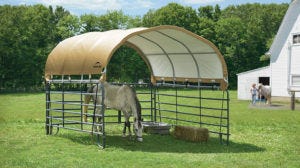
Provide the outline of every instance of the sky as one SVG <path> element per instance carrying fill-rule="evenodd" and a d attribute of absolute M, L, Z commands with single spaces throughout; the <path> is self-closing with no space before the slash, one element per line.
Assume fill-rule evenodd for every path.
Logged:
<path fill-rule="evenodd" d="M 155 10 L 161 8 L 169 3 L 174 2 L 180 4 L 184 6 L 190 6 L 195 9 L 197 9 L 201 6 L 205 6 L 210 5 L 214 6 L 218 3 L 222 9 L 223 9 L 230 5 L 238 5 L 248 3 L 260 3 L 264 4 L 275 3 L 290 3 L 292 0 L 0 0 L 0 5 L 8 4 L 11 5 L 27 5 L 42 4 L 46 6 L 50 5 L 54 7 L 57 6 L 61 6 L 72 13 L 79 16 L 85 14 L 92 14 L 99 15 L 104 14 L 108 11 L 115 10 L 122 10 L 124 14 L 132 16 L 142 16 L 147 13 L 151 9 Z"/>

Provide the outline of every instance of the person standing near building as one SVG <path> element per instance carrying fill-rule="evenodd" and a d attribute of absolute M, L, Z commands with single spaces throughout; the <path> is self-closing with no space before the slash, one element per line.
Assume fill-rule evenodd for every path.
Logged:
<path fill-rule="evenodd" d="M 257 90 L 256 85 L 257 84 L 253 83 L 251 88 L 250 91 L 252 98 L 252 104 L 255 105 L 256 101 Z"/>

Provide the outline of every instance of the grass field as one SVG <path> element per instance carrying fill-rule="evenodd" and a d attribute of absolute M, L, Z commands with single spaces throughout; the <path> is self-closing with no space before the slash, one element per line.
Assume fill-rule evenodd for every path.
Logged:
<path fill-rule="evenodd" d="M 44 122 L 45 118 L 45 97 L 44 93 L 34 94 L 1 94 L 0 97 L 0 167 L 111 167 L 212 167 L 299 167 L 300 163 L 300 110 L 292 111 L 283 109 L 253 108 L 249 108 L 249 101 L 240 101 L 236 100 L 236 91 L 231 91 L 230 96 L 230 115 L 231 133 L 229 146 L 221 145 L 217 138 L 212 138 L 206 143 L 197 143 L 187 142 L 175 139 L 171 136 L 149 135 L 144 133 L 144 142 L 140 143 L 127 139 L 121 137 L 122 125 L 112 125 L 107 127 L 107 148 L 103 150 L 97 147 L 93 141 L 90 135 L 66 130 L 61 130 L 57 135 L 45 136 Z M 295 105 L 299 107 L 300 103 Z"/>

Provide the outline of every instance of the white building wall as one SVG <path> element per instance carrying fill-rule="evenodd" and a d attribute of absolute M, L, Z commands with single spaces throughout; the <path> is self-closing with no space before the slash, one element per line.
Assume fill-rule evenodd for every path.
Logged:
<path fill-rule="evenodd" d="M 291 48 L 291 70 L 290 74 L 293 76 L 297 77 L 299 81 L 300 75 L 300 44 L 296 44 L 298 45 L 293 45 Z M 293 83 L 292 78 L 292 77 L 291 77 L 290 82 L 290 90 L 298 91 L 295 95 L 296 97 L 300 97 L 300 86 L 299 82 L 297 82 Z"/>
<path fill-rule="evenodd" d="M 251 96 L 250 91 L 251 85 L 254 83 L 258 84 L 259 81 L 259 77 L 270 77 L 270 67 L 268 66 L 266 67 L 260 68 L 245 72 L 237 74 L 238 78 L 238 99 L 243 100 L 251 100 Z"/>
<path fill-rule="evenodd" d="M 291 64 L 291 68 L 290 72 L 291 76 L 295 76 L 299 79 L 300 75 L 300 43 L 296 43 L 298 44 L 292 44 L 291 49 L 290 47 L 291 56 L 290 54 Z M 294 26 L 291 34 L 292 34 L 290 38 L 291 44 L 292 42 L 292 36 L 298 34 L 299 36 L 300 32 L 300 16 L 299 14 L 296 22 Z M 296 84 L 298 85 L 296 85 L 290 86 L 291 91 L 292 90 L 295 90 L 300 91 L 300 85 Z M 300 92 L 296 92 L 295 96 L 298 97 L 300 97 Z M 291 85 L 293 84 L 292 81 L 292 77 L 291 77 L 290 82 Z M 300 5 L 299 6 L 300 8 Z"/>
<path fill-rule="evenodd" d="M 289 96 L 287 88 L 288 88 L 288 71 L 287 67 L 288 63 L 288 49 L 287 42 L 282 49 L 276 61 L 270 64 L 271 70 L 271 80 L 270 84 L 272 88 L 272 96 L 285 96 L 283 97 Z"/>
<path fill-rule="evenodd" d="M 272 55 L 270 64 L 271 68 L 271 80 L 272 92 L 272 96 L 289 97 L 290 95 L 288 90 L 289 86 L 289 69 L 291 65 L 291 71 L 290 69 L 291 74 L 295 74 L 296 73 L 300 75 L 300 70 L 298 64 L 300 64 L 299 58 L 300 58 L 300 54 L 297 49 L 299 44 L 294 45 L 292 41 L 294 33 L 295 34 L 300 33 L 300 15 L 296 13 L 292 13 L 290 12 L 289 16 L 291 16 L 291 18 L 297 18 L 295 19 L 285 19 L 284 25 L 290 25 L 287 27 L 292 27 L 284 30 L 285 27 L 281 28 L 281 32 L 287 31 L 289 32 L 282 33 L 277 35 L 281 35 L 283 36 L 278 38 L 285 40 L 283 44 L 282 48 L 278 48 L 273 50 L 274 51 L 278 50 L 278 53 L 271 53 Z M 296 93 L 296 97 L 300 97 L 300 93 Z M 300 2 L 300 1 L 298 1 L 298 7 Z M 299 57 L 295 56 L 295 55 L 299 55 Z M 287 34 L 286 35 L 282 35 L 283 34 Z M 297 16 L 292 16 L 295 15 Z"/>

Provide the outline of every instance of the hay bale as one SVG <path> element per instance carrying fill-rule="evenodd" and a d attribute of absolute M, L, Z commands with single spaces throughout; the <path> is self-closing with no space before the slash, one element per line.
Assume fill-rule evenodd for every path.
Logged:
<path fill-rule="evenodd" d="M 195 142 L 207 142 L 209 137 L 209 132 L 207 128 L 194 127 L 190 126 L 175 126 L 174 134 L 175 138 L 177 138 L 183 140 Z"/>

